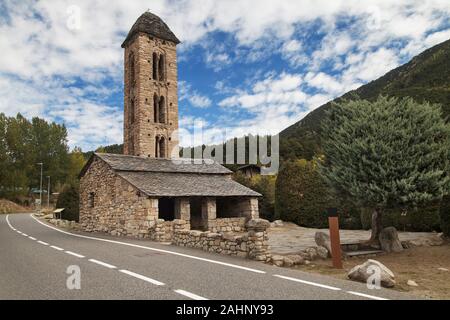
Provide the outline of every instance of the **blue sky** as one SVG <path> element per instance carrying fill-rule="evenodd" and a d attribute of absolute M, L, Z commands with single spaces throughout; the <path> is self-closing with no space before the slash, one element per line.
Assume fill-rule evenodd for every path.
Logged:
<path fill-rule="evenodd" d="M 217 142 L 224 138 L 249 134 L 275 134 L 304 117 L 308 112 L 339 95 L 377 78 L 424 50 L 450 38 L 450 4 L 449 0 L 393 1 L 389 0 L 343 1 L 268 0 L 226 1 L 198 0 L 108 1 L 104 0 L 18 1 L 0 0 L 0 111 L 10 116 L 20 112 L 28 117 L 38 116 L 67 125 L 69 133 L 69 146 L 81 146 L 86 151 L 105 145 L 122 142 L 123 110 L 123 52 L 120 46 L 131 26 L 140 14 L 148 9 L 163 18 L 182 42 L 178 47 L 180 124 L 182 145 Z M 203 128 L 203 136 L 190 139 L 194 126 Z"/>

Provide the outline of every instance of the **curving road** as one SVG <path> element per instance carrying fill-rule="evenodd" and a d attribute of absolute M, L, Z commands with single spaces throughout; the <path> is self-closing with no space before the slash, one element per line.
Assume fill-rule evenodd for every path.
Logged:
<path fill-rule="evenodd" d="M 363 284 L 273 266 L 253 261 L 207 253 L 199 250 L 172 246 L 154 242 L 80 233 L 72 233 L 57 229 L 28 214 L 0 215 L 0 299 L 161 299 L 165 300 L 186 299 L 252 299 L 272 300 L 277 299 L 352 299 L 408 299 L 413 297 L 391 290 L 370 290 Z M 68 269 L 80 271 L 80 289 L 67 289 L 68 278 L 73 279 L 73 273 L 67 273 Z"/>

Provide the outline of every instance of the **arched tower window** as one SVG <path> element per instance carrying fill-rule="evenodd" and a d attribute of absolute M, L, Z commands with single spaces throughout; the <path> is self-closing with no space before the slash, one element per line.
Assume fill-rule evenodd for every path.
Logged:
<path fill-rule="evenodd" d="M 159 71 L 159 81 L 165 81 L 165 57 L 162 53 L 159 58 L 159 63 L 158 67 Z"/>
<path fill-rule="evenodd" d="M 166 115 L 165 100 L 164 96 L 161 96 L 159 102 L 159 119 L 159 123 L 165 123 L 166 121 Z"/>
<path fill-rule="evenodd" d="M 135 100 L 133 99 L 130 100 L 129 113 L 129 118 L 130 118 L 129 120 L 131 124 L 133 124 L 135 120 Z"/>
<path fill-rule="evenodd" d="M 129 78 L 130 84 L 130 89 L 133 88 L 134 88 L 136 79 L 135 78 L 135 62 L 134 53 L 131 53 L 129 56 L 129 64 L 130 80 Z"/>
<path fill-rule="evenodd" d="M 155 139 L 155 157 L 158 158 L 166 158 L 166 149 L 167 151 L 166 145 L 166 141 L 165 137 L 161 136 L 157 136 Z"/>
<path fill-rule="evenodd" d="M 166 158 L 166 141 L 164 137 L 160 137 L 159 142 L 159 158 Z"/>
<path fill-rule="evenodd" d="M 159 99 L 155 92 L 153 100 L 154 122 L 157 123 L 159 120 Z"/>
<path fill-rule="evenodd" d="M 154 80 L 158 80 L 158 56 L 156 52 L 154 52 L 153 55 L 152 59 L 153 63 L 153 67 L 152 71 L 153 75 L 152 76 Z"/>

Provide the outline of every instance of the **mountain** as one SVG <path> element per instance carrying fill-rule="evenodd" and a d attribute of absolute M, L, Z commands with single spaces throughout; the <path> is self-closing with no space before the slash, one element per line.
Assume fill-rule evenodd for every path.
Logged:
<path fill-rule="evenodd" d="M 443 116 L 446 120 L 450 121 L 450 39 L 423 52 L 415 57 L 409 62 L 389 72 L 380 78 L 349 92 L 338 98 L 314 110 L 301 120 L 280 133 L 280 155 L 283 160 L 301 158 L 310 159 L 320 151 L 320 126 L 326 110 L 330 107 L 333 101 L 338 101 L 343 98 L 351 99 L 355 94 L 363 99 L 371 100 L 376 98 L 379 94 L 398 97 L 410 97 L 419 102 L 427 101 L 441 104 Z"/>

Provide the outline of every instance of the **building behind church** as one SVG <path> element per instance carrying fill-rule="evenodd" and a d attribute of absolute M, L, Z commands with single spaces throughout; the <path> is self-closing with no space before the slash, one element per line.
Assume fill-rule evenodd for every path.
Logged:
<path fill-rule="evenodd" d="M 178 132 L 177 59 L 176 46 L 180 42 L 165 23 L 155 15 L 147 11 L 136 21 L 122 45 L 124 51 L 124 155 L 94 153 L 80 174 L 80 223 L 84 231 L 108 233 L 114 235 L 129 236 L 169 242 L 183 246 L 197 247 L 210 251 L 254 258 L 260 260 L 268 259 L 267 235 L 265 231 L 269 223 L 259 218 L 258 201 L 260 194 L 232 180 L 231 171 L 216 163 L 178 158 Z"/>

